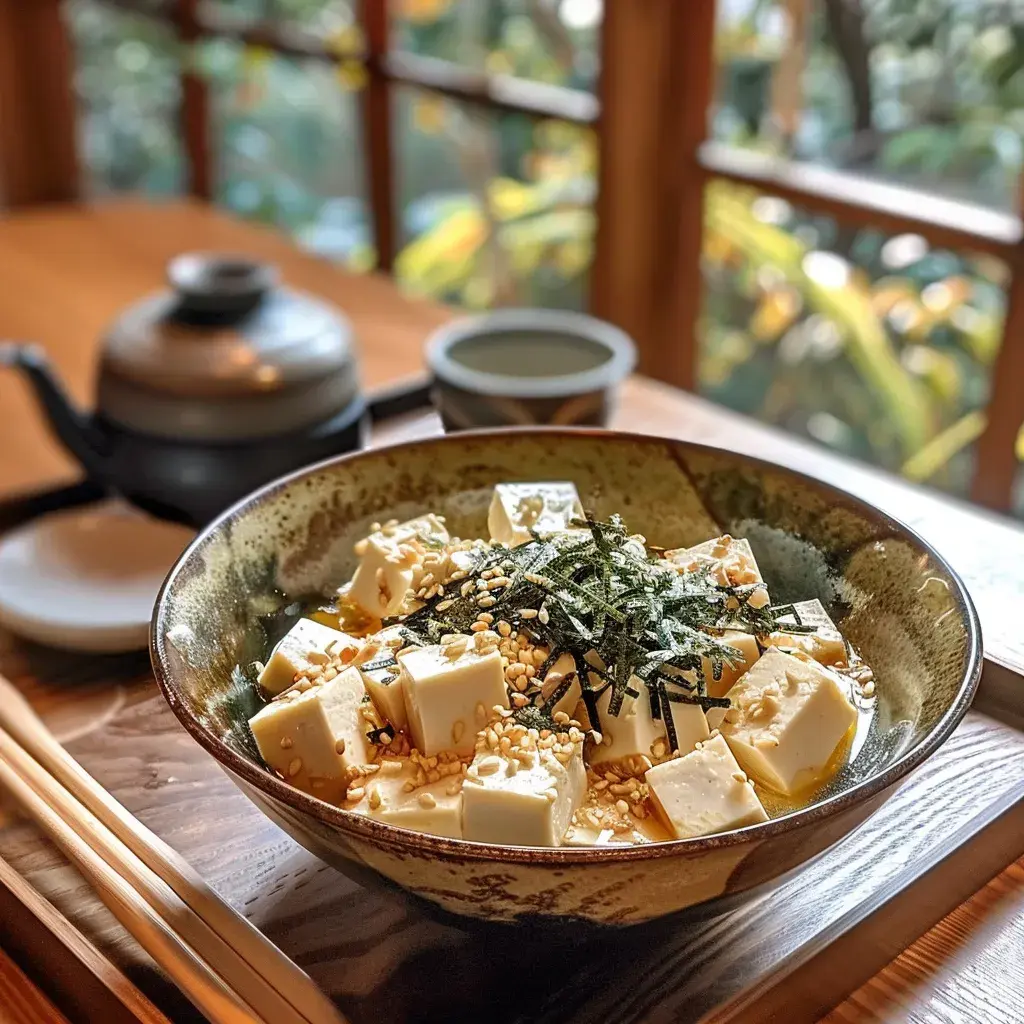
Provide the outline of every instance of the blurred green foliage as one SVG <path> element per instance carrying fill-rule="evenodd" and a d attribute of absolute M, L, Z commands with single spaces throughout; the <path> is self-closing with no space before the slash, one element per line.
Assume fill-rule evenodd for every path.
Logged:
<path fill-rule="evenodd" d="M 850 229 L 749 190 L 717 184 L 706 194 L 705 291 L 698 380 L 703 394 L 835 448 L 962 494 L 972 474 L 972 443 L 983 428 L 992 368 L 1001 340 L 1008 269 L 994 259 L 934 249 L 921 237 Z M 787 36 L 790 0 L 718 0 L 717 99 L 711 114 L 712 134 L 720 140 L 835 166 L 995 207 L 1015 210 L 1024 156 L 1024 9 L 1013 0 L 811 0 L 793 132 L 772 83 L 794 50 Z M 196 67 L 211 82 L 218 200 L 239 213 L 290 230 L 305 246 L 359 271 L 375 260 L 366 193 L 358 93 L 365 80 L 353 0 L 204 0 L 205 10 L 241 24 L 274 18 L 292 32 L 316 34 L 345 59 L 338 69 L 213 40 L 185 53 L 156 22 L 104 7 L 101 0 L 64 0 L 78 50 L 83 143 L 94 191 L 174 192 L 181 189 L 183 158 L 176 126 L 181 66 Z M 475 308 L 510 303 L 584 307 L 593 246 L 597 148 L 591 131 L 516 115 L 480 112 L 414 89 L 394 88 L 393 115 L 399 251 L 395 275 L 409 291 Z M 598 79 L 601 0 L 392 0 L 393 46 L 488 71 L 590 92 Z"/>

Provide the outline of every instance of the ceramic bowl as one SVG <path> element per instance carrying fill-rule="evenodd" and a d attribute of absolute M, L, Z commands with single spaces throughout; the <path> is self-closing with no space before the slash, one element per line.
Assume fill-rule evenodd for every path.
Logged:
<path fill-rule="evenodd" d="M 559 310 L 513 308 L 460 319 L 439 328 L 427 341 L 425 356 L 433 378 L 432 397 L 446 431 L 507 426 L 551 425 L 568 426 L 603 426 L 613 410 L 619 384 L 636 366 L 636 349 L 630 337 L 611 324 L 580 313 Z"/>
<path fill-rule="evenodd" d="M 836 843 L 878 808 L 906 776 L 948 737 L 969 706 L 980 674 L 981 644 L 977 616 L 961 581 L 923 539 L 869 505 L 797 473 L 738 454 L 676 441 L 599 431 L 533 429 L 455 435 L 341 457 L 272 483 L 231 509 L 198 536 L 169 575 L 158 600 L 151 637 L 153 663 L 161 690 L 184 727 L 221 765 L 253 802 L 298 842 L 357 880 L 392 884 L 454 914 L 504 921 L 541 917 L 626 925 L 713 903 L 719 907 L 778 878 Z M 601 518 L 617 511 L 653 544 L 675 547 L 694 544 L 723 531 L 748 538 L 776 603 L 817 597 L 877 673 L 877 709 L 866 743 L 814 805 L 771 821 L 716 836 L 629 848 L 521 848 L 457 841 L 404 830 L 352 814 L 296 790 L 263 767 L 246 724 L 261 700 L 232 670 L 265 654 L 261 618 L 302 595 L 329 592 L 354 569 L 353 545 L 375 521 L 433 510 L 445 514 L 453 535 L 483 536 L 491 488 L 498 481 L 566 478 L 575 481 L 585 505 Z"/>

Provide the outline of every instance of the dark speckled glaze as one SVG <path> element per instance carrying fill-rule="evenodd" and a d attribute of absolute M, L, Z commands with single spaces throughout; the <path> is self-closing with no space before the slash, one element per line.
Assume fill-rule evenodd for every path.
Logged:
<path fill-rule="evenodd" d="M 796 473 L 742 455 L 675 441 L 598 431 L 529 429 L 456 435 L 342 457 L 274 483 L 232 508 L 197 538 L 169 575 L 158 602 L 152 629 L 152 659 L 160 687 L 179 720 L 259 807 L 299 842 L 347 874 L 399 885 L 449 912 L 500 921 L 552 915 L 621 926 L 716 902 L 723 904 L 788 872 L 838 841 L 876 809 L 907 774 L 947 738 L 970 705 L 981 671 L 981 640 L 977 617 L 962 582 L 917 535 L 863 502 Z M 298 595 L 331 591 L 353 569 L 352 547 L 374 520 L 434 510 L 446 515 L 453 535 L 483 536 L 490 489 L 499 480 L 568 479 L 575 481 L 586 507 L 603 517 L 616 510 L 652 543 L 670 547 L 693 544 L 723 530 L 749 539 L 775 602 L 818 597 L 876 672 L 879 699 L 866 744 L 814 805 L 763 824 L 705 838 L 618 849 L 496 847 L 410 832 L 340 810 L 293 788 L 263 769 L 245 723 L 259 705 L 255 693 L 232 682 L 232 668 L 261 656 L 266 641 L 258 618 Z"/>

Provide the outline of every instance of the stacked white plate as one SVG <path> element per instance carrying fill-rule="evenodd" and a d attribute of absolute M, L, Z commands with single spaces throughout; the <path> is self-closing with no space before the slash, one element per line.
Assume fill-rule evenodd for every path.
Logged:
<path fill-rule="evenodd" d="M 71 650 L 109 653 L 143 649 L 147 644 L 150 618 L 162 580 L 195 533 L 186 528 L 156 520 L 117 500 L 44 515 L 0 538 L 0 624 L 22 637 L 42 644 Z"/>

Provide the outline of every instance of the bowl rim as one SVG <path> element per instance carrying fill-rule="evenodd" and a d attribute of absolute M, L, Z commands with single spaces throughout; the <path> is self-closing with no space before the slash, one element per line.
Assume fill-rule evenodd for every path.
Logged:
<path fill-rule="evenodd" d="M 588 427 L 512 427 L 439 435 L 333 456 L 273 480 L 232 505 L 199 532 L 168 572 L 158 593 L 150 628 L 150 658 L 157 684 L 173 713 L 189 734 L 230 773 L 268 797 L 341 833 L 396 849 L 446 858 L 557 867 L 639 861 L 669 856 L 698 856 L 710 851 L 773 838 L 796 831 L 870 800 L 898 783 L 947 740 L 969 709 L 980 681 L 983 660 L 981 627 L 977 611 L 961 578 L 938 552 L 915 530 L 879 508 L 835 486 L 788 467 L 734 450 L 681 439 Z M 187 563 L 228 522 L 282 490 L 310 476 L 359 459 L 388 452 L 512 435 L 534 438 L 580 437 L 646 445 L 686 448 L 712 456 L 725 455 L 774 473 L 786 475 L 827 494 L 831 501 L 878 520 L 895 535 L 903 535 L 919 545 L 949 577 L 967 634 L 967 663 L 955 698 L 929 733 L 884 770 L 818 802 L 764 822 L 718 834 L 631 846 L 581 846 L 537 847 L 490 844 L 405 829 L 348 811 L 301 791 L 242 756 L 195 719 L 178 696 L 165 646 L 168 593 Z"/>
<path fill-rule="evenodd" d="M 623 380 L 635 368 L 637 357 L 635 344 L 625 332 L 612 324 L 587 314 L 572 311 L 535 308 L 511 308 L 478 315 L 461 317 L 436 329 L 427 339 L 424 350 L 427 364 L 436 381 L 474 394 L 521 399 L 558 399 L 606 389 Z M 605 349 L 609 357 L 597 366 L 572 373 L 533 377 L 476 370 L 452 358 L 449 351 L 458 343 L 475 336 L 498 335 L 514 332 L 558 333 L 582 339 Z"/>

